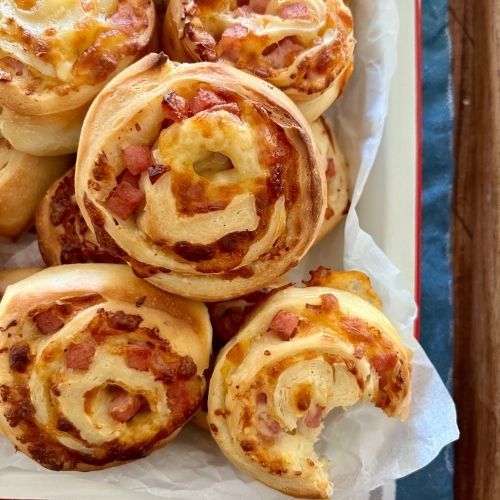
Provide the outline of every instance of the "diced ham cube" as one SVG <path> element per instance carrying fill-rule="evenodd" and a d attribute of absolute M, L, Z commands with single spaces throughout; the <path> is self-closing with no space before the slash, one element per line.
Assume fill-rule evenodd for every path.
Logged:
<path fill-rule="evenodd" d="M 373 366 L 378 373 L 381 374 L 386 371 L 394 367 L 398 359 L 396 354 L 392 352 L 386 353 L 380 353 L 375 356 L 372 361 Z"/>
<path fill-rule="evenodd" d="M 279 12 L 279 16 L 284 19 L 295 19 L 308 20 L 312 18 L 312 13 L 306 4 L 298 2 L 296 3 L 289 3 L 285 5 L 281 8 Z"/>
<path fill-rule="evenodd" d="M 319 298 L 321 298 L 321 302 L 322 306 L 324 312 L 330 312 L 338 308 L 339 304 L 338 299 L 332 294 L 324 294 Z"/>
<path fill-rule="evenodd" d="M 127 345 L 126 352 L 126 362 L 127 366 L 133 369 L 140 371 L 147 371 L 149 367 L 151 362 L 152 352 L 151 348 L 138 345 L 131 344 Z"/>
<path fill-rule="evenodd" d="M 183 97 L 178 95 L 175 91 L 167 92 L 163 97 L 162 104 L 161 103 L 162 108 L 165 118 L 175 122 L 179 122 L 183 120 L 189 116 L 189 109 L 186 101 Z"/>
<path fill-rule="evenodd" d="M 264 437 L 269 439 L 273 439 L 280 435 L 283 431 L 278 422 L 264 413 L 260 414 L 256 424 L 256 429 L 259 434 Z"/>
<path fill-rule="evenodd" d="M 42 334 L 51 334 L 56 332 L 61 329 L 64 325 L 63 320 L 57 316 L 54 312 L 49 309 L 37 314 L 33 317 L 34 324 L 35 323 Z"/>
<path fill-rule="evenodd" d="M 95 354 L 95 345 L 89 341 L 78 343 L 71 343 L 68 347 L 65 353 L 65 363 L 68 368 L 85 370 L 89 368 Z"/>
<path fill-rule="evenodd" d="M 284 340 L 290 340 L 293 336 L 301 318 L 297 315 L 288 311 L 280 310 L 274 317 L 270 325 L 271 330 L 278 334 L 278 336 Z"/>
<path fill-rule="evenodd" d="M 153 160 L 150 148 L 145 145 L 135 145 L 125 148 L 122 152 L 122 154 L 125 165 L 132 175 L 137 175 L 149 169 L 149 167 L 153 164 Z"/>
<path fill-rule="evenodd" d="M 115 215 L 124 220 L 128 219 L 137 209 L 144 199 L 144 195 L 141 190 L 133 186 L 127 182 L 123 181 L 115 187 L 106 200 L 106 206 Z"/>
<path fill-rule="evenodd" d="M 218 46 L 223 57 L 229 60 L 235 60 L 239 58 L 241 44 L 246 38 L 249 32 L 247 28 L 239 24 L 237 24 L 227 28 L 222 34 Z"/>
<path fill-rule="evenodd" d="M 130 2 L 124 1 L 118 3 L 117 11 L 109 18 L 109 22 L 115 25 L 120 30 L 128 34 L 134 34 L 134 21 L 136 16 L 133 8 Z"/>
<path fill-rule="evenodd" d="M 320 426 L 322 417 L 323 415 L 323 408 L 319 406 L 316 406 L 308 412 L 304 418 L 304 424 L 309 428 L 316 428 Z"/>
<path fill-rule="evenodd" d="M 291 62 L 295 55 L 302 51 L 304 47 L 294 42 L 289 36 L 280 41 L 274 49 L 269 52 L 264 56 L 267 62 L 273 67 L 278 69 L 287 66 Z"/>
<path fill-rule="evenodd" d="M 135 175 L 131 173 L 128 169 L 125 169 L 120 175 L 118 179 L 118 183 L 127 182 L 134 187 L 138 188 L 139 184 L 139 175 Z"/>
<path fill-rule="evenodd" d="M 226 101 L 221 97 L 211 90 L 199 88 L 193 98 L 190 101 L 190 109 L 193 115 L 216 106 L 220 106 L 226 104 Z"/>
<path fill-rule="evenodd" d="M 133 395 L 124 390 L 121 390 L 115 394 L 111 401 L 109 408 L 109 412 L 112 418 L 119 422 L 124 423 L 130 420 L 138 412 L 142 405 L 143 400 L 142 396 Z"/>

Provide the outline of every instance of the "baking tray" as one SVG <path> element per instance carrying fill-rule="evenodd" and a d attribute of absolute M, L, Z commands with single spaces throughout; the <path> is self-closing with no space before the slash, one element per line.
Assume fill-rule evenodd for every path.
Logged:
<path fill-rule="evenodd" d="M 398 61 L 391 88 L 388 114 L 380 147 L 374 166 L 357 209 L 361 227 L 368 232 L 393 263 L 400 269 L 404 283 L 409 290 L 414 290 L 415 298 L 418 305 L 420 296 L 420 269 L 421 183 L 422 166 L 421 159 L 421 77 L 420 0 L 412 2 L 398 2 L 400 21 L 400 31 L 398 39 Z M 24 471 L 16 469 L 6 469 L 0 472 L 0 498 L 41 498 L 83 500 L 91 498 L 137 500 L 159 498 L 145 493 L 136 493 L 114 485 L 99 483 L 86 479 L 83 473 L 79 479 L 62 473 L 51 473 L 52 481 L 47 481 L 47 472 Z M 418 319 L 415 324 L 415 334 L 418 338 Z"/>

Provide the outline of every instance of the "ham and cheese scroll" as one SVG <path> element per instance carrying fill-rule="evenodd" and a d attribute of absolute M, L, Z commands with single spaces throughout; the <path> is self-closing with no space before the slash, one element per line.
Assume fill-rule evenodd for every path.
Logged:
<path fill-rule="evenodd" d="M 314 241 L 322 223 L 326 198 L 325 165 L 319 157 L 309 126 L 294 104 L 279 90 L 252 76 L 225 64 L 214 63 L 176 64 L 161 55 L 151 54 L 118 75 L 95 100 L 84 123 L 77 162 L 75 181 L 77 201 L 87 223 L 96 235 L 98 243 L 115 256 L 127 261 L 137 275 L 170 292 L 193 298 L 210 301 L 232 298 L 257 290 L 281 276 L 299 261 Z"/>
<path fill-rule="evenodd" d="M 206 307 L 202 304 L 168 294 L 135 277 L 127 266 L 114 264 L 79 264 L 49 268 L 8 287 L 0 305 L 0 429 L 16 448 L 49 469 L 87 471 L 109 467 L 145 456 L 173 438 L 199 407 L 205 388 L 203 373 L 208 365 L 211 347 L 211 330 Z"/>
<path fill-rule="evenodd" d="M 50 185 L 69 167 L 71 159 L 67 157 L 50 157 L 40 158 L 15 150 L 5 139 L 0 136 L 0 235 L 16 239 L 31 223 L 38 203 Z"/>
<path fill-rule="evenodd" d="M 115 257 L 99 246 L 94 235 L 85 222 L 75 199 L 74 178 L 74 167 L 53 184 L 42 199 L 37 208 L 35 221 L 40 252 L 45 263 L 49 266 L 65 264 L 88 263 L 122 263 L 121 259 Z"/>
<path fill-rule="evenodd" d="M 155 6 L 151 0 L 22 0 L 3 0 L 0 5 L 0 131 L 17 150 L 37 156 L 49 156 L 65 154 L 76 151 L 82 121 L 89 104 L 105 83 L 144 53 L 153 37 L 155 28 Z"/>
<path fill-rule="evenodd" d="M 320 232 L 318 236 L 318 240 L 322 238 L 332 230 L 345 216 L 349 208 L 349 198 L 350 194 L 349 187 L 348 164 L 339 146 L 334 134 L 331 123 L 323 116 L 311 124 L 311 128 L 322 159 L 326 159 L 327 199 L 327 206 L 323 223 Z"/>
<path fill-rule="evenodd" d="M 327 460 L 317 455 L 314 449 L 323 425 L 322 420 L 335 408 L 347 408 L 359 402 L 370 402 L 390 416 L 405 420 L 409 411 L 411 369 L 409 361 L 411 354 L 403 345 L 398 333 L 386 317 L 374 304 L 380 304 L 375 295 L 370 302 L 349 291 L 323 286 L 310 286 L 306 288 L 287 288 L 273 295 L 253 312 L 240 330 L 220 352 L 213 371 L 208 395 L 208 422 L 212 435 L 228 459 L 241 470 L 270 487 L 299 498 L 328 498 L 332 491 L 327 472 Z M 313 276 L 317 282 L 325 270 L 326 278 L 344 288 L 359 291 L 360 295 L 370 297 L 361 273 L 341 273 L 336 277 L 331 271 L 320 269 Z"/>
<path fill-rule="evenodd" d="M 183 0 L 170 0 L 164 24 L 164 47 L 169 56 L 179 61 L 223 61 L 250 72 L 281 88 L 299 107 L 309 121 L 314 121 L 332 104 L 342 91 L 352 72 L 354 45 L 352 15 L 344 0 L 195 0 L 187 2 Z"/>

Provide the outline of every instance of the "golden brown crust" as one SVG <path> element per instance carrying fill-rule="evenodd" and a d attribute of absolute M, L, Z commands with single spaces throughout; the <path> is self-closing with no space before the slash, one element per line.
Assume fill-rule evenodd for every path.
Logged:
<path fill-rule="evenodd" d="M 410 354 L 403 345 L 397 332 L 385 316 L 374 306 L 350 292 L 326 287 L 288 288 L 275 294 L 255 310 L 239 332 L 220 352 L 211 377 L 208 401 L 208 422 L 212 435 L 230 461 L 247 474 L 269 486 L 290 495 L 302 498 L 329 498 L 332 486 L 328 481 L 325 460 L 316 455 L 313 446 L 318 439 L 324 417 L 335 407 L 349 407 L 360 401 L 370 402 L 383 410 L 388 415 L 404 420 L 408 416 L 411 377 Z M 354 283 L 360 277 L 354 274 L 349 281 L 344 274 L 340 282 Z"/>
<path fill-rule="evenodd" d="M 77 0 L 66 0 L 63 7 L 53 0 L 39 0 L 28 9 L 11 1 L 3 2 L 0 8 L 0 83 L 0 106 L 7 110 L 0 116 L 0 128 L 4 136 L 18 149 L 25 152 L 42 156 L 66 154 L 75 151 L 82 119 L 88 105 L 106 82 L 144 53 L 153 36 L 155 28 L 155 6 L 151 0 L 120 0 L 116 2 L 81 2 Z M 58 140 L 54 142 L 54 132 Z"/>
<path fill-rule="evenodd" d="M 205 387 L 203 372 L 208 366 L 211 344 L 211 330 L 205 305 L 170 295 L 134 277 L 127 266 L 110 264 L 82 264 L 49 268 L 9 287 L 0 305 L 0 427 L 5 435 L 16 447 L 45 467 L 56 470 L 94 470 L 112 466 L 145 456 L 173 438 L 199 407 Z"/>
<path fill-rule="evenodd" d="M 42 158 L 36 157 L 17 151 L 4 139 L 0 135 L 0 235 L 6 236 L 15 239 L 29 226 L 32 221 L 36 207 L 46 190 L 68 167 L 71 161 L 70 157 Z"/>
<path fill-rule="evenodd" d="M 181 0 L 170 0 L 165 18 L 163 40 L 164 48 L 169 55 L 176 60 L 188 62 L 203 61 L 223 61 L 250 72 L 281 88 L 299 107 L 309 121 L 314 121 L 328 108 L 342 91 L 352 72 L 354 44 L 352 15 L 344 0 L 297 0 L 279 1 L 252 0 L 247 4 L 226 0 L 195 0 L 188 2 Z"/>
<path fill-rule="evenodd" d="M 28 277 L 42 270 L 42 268 L 34 267 L 29 268 L 11 269 L 0 271 L 0 301 L 8 286 Z"/>
<path fill-rule="evenodd" d="M 322 220 L 326 193 L 324 166 L 318 157 L 309 127 L 295 106 L 278 90 L 251 76 L 227 65 L 206 63 L 177 65 L 158 55 L 151 54 L 119 75 L 97 98 L 85 120 L 76 172 L 76 196 L 84 217 L 95 233 L 99 244 L 115 255 L 127 261 L 138 275 L 171 292 L 208 301 L 230 298 L 256 290 L 275 280 L 297 263 L 313 242 Z M 137 163 L 127 164 L 129 156 L 140 165 L 136 172 Z"/>
<path fill-rule="evenodd" d="M 45 263 L 49 266 L 65 264 L 88 263 L 120 263 L 121 261 L 99 247 L 94 235 L 87 226 L 76 202 L 74 190 L 74 167 L 55 182 L 47 192 L 37 207 L 36 218 L 37 237 L 41 254 Z"/>

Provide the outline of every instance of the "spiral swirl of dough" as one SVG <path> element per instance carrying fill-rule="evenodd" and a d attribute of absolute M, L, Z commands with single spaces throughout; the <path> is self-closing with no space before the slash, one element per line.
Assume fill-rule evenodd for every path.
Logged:
<path fill-rule="evenodd" d="M 170 0 L 164 25 L 164 48 L 172 58 L 182 61 L 223 61 L 250 72 L 281 88 L 299 107 L 309 121 L 314 121 L 335 101 L 352 73 L 354 44 L 352 14 L 343 0 L 253 0 L 249 2 L 232 0 Z"/>
<path fill-rule="evenodd" d="M 349 189 L 348 164 L 345 157 L 340 148 L 334 134 L 332 126 L 328 119 L 323 116 L 311 124 L 311 128 L 321 157 L 326 160 L 327 198 L 327 206 L 325 214 L 325 218 L 318 236 L 318 240 L 322 238 L 332 230 L 343 219 L 349 208 L 349 198 L 350 194 Z"/>
<path fill-rule="evenodd" d="M 192 298 L 213 301 L 242 295 L 258 289 L 275 280 L 298 262 L 313 242 L 322 222 L 326 198 L 325 167 L 318 155 L 309 126 L 292 102 L 279 90 L 252 76 L 224 64 L 212 63 L 176 64 L 159 55 L 151 54 L 124 71 L 107 86 L 94 102 L 84 123 L 76 170 L 76 197 L 83 214 L 101 246 L 129 263 L 137 275 L 168 291 Z"/>
<path fill-rule="evenodd" d="M 38 205 L 35 218 L 37 235 L 40 252 L 45 263 L 49 266 L 65 264 L 88 263 L 122 263 L 121 259 L 115 257 L 99 247 L 94 235 L 85 222 L 75 199 L 74 182 L 75 171 L 73 167 L 50 187 Z"/>
<path fill-rule="evenodd" d="M 378 308 L 350 292 L 326 287 L 288 288 L 275 294 L 255 310 L 239 332 L 220 352 L 211 378 L 208 401 L 208 422 L 213 436 L 229 460 L 240 469 L 261 482 L 284 493 L 302 498 L 326 498 L 332 493 L 326 470 L 326 460 L 317 456 L 313 447 L 320 434 L 323 418 L 334 408 L 351 406 L 360 401 L 371 402 L 390 416 L 406 419 L 410 397 L 410 374 L 409 353 L 403 346 L 396 330 Z"/>
<path fill-rule="evenodd" d="M 0 131 L 17 150 L 38 156 L 50 156 L 71 153 L 76 151 L 82 120 L 89 104 L 107 81 L 143 54 L 153 36 L 156 16 L 154 3 L 150 0 L 3 0 L 0 4 Z"/>
<path fill-rule="evenodd" d="M 127 266 L 110 264 L 80 264 L 46 269 L 8 287 L 0 305 L 0 430 L 17 448 L 45 467 L 56 470 L 93 470 L 108 467 L 145 456 L 172 439 L 199 407 L 205 388 L 203 373 L 208 365 L 211 347 L 211 329 L 205 305 L 170 295 L 136 278 Z"/>

